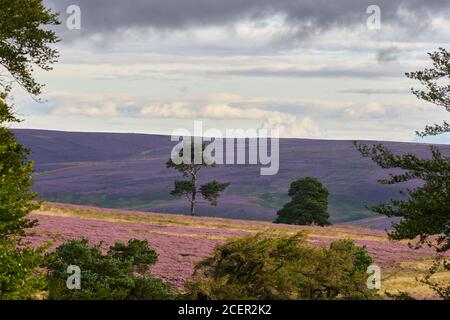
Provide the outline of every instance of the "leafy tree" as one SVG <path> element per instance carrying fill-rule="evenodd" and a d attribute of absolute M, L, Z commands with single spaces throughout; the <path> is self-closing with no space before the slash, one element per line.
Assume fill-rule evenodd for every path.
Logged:
<path fill-rule="evenodd" d="M 37 223 L 26 218 L 29 213 L 36 208 L 36 205 L 30 202 L 35 198 L 35 194 L 30 190 L 32 185 L 32 180 L 31 176 L 33 164 L 27 160 L 28 150 L 21 145 L 17 143 L 13 133 L 5 127 L 9 123 L 18 121 L 10 114 L 10 106 L 6 103 L 7 94 L 0 94 L 0 193 L 0 239 L 22 236 L 27 228 L 31 227 Z"/>
<path fill-rule="evenodd" d="M 6 103 L 7 93 L 0 94 L 0 299 L 24 299 L 39 298 L 46 285 L 45 274 L 39 268 L 42 262 L 42 256 L 43 248 L 36 249 L 24 248 L 21 238 L 25 233 L 26 229 L 35 225 L 36 221 L 25 218 L 37 206 L 31 202 L 36 195 L 30 190 L 32 184 L 31 173 L 33 164 L 27 161 L 28 150 L 21 145 L 17 143 L 12 132 L 4 127 L 11 122 L 17 121 L 10 112 L 10 106 Z"/>
<path fill-rule="evenodd" d="M 175 297 L 169 285 L 158 279 L 146 275 L 150 265 L 157 261 L 157 253 L 153 250 L 148 248 L 147 240 L 132 239 L 127 244 L 117 243 L 109 248 L 107 253 L 103 254 L 101 250 L 102 244 L 91 247 L 86 239 L 69 241 L 60 246 L 52 253 L 47 256 L 49 273 L 49 299 L 56 300 L 76 300 L 80 299 L 99 300 L 118 300 L 159 299 L 174 299 Z M 67 275 L 67 269 L 69 265 L 77 265 L 81 271 L 81 288 L 71 290 L 66 287 Z"/>
<path fill-rule="evenodd" d="M 14 300 L 41 299 L 45 297 L 44 293 L 47 286 L 46 274 L 38 267 L 43 264 L 43 258 L 44 246 L 36 250 L 31 248 L 22 247 L 18 247 L 16 239 L 8 239 L 2 238 L 0 241 L 0 300 Z"/>
<path fill-rule="evenodd" d="M 313 177 L 305 177 L 294 182 L 291 184 L 288 195 L 293 199 L 284 205 L 282 209 L 277 212 L 278 216 L 274 223 L 280 223 L 302 225 L 308 225 L 315 224 L 321 226 L 329 225 L 328 219 L 329 215 L 327 211 L 328 205 L 328 198 L 329 192 L 322 184 L 320 181 Z"/>
<path fill-rule="evenodd" d="M 36 82 L 32 74 L 35 66 L 47 71 L 51 70 L 51 66 L 56 60 L 58 56 L 58 51 L 50 47 L 58 41 L 57 35 L 46 27 L 59 24 L 57 14 L 46 8 L 43 4 L 42 0 L 0 0 L 0 65 L 6 69 L 14 81 L 18 82 L 26 91 L 35 96 L 41 93 L 42 85 Z M 4 86 L 5 82 L 0 82 Z"/>
<path fill-rule="evenodd" d="M 389 233 L 390 238 L 396 240 L 406 239 L 415 240 L 415 247 L 419 248 L 425 245 L 435 248 L 438 254 L 443 254 L 450 249 L 450 158 L 442 154 L 436 146 L 430 146 L 431 157 L 424 159 L 410 153 L 397 155 L 382 145 L 369 146 L 355 142 L 355 144 L 364 157 L 369 157 L 381 167 L 387 169 L 402 169 L 400 174 L 391 174 L 389 178 L 380 180 L 381 184 L 395 184 L 413 180 L 421 181 L 419 187 L 401 192 L 403 198 L 399 200 L 393 200 L 389 203 L 371 207 L 372 211 L 391 217 L 401 217 L 400 222 L 394 225 L 394 231 Z M 441 47 L 438 51 L 429 54 L 433 64 L 433 68 L 405 74 L 410 78 L 417 80 L 424 86 L 424 90 L 411 89 L 413 93 L 420 99 L 434 104 L 450 112 L 450 85 L 445 83 L 450 79 L 450 53 Z M 430 273 L 424 280 L 443 298 L 450 299 L 450 285 L 433 283 L 430 277 L 440 269 L 434 266 L 430 269 Z M 423 132 L 416 132 L 420 136 L 436 135 L 450 132 L 449 122 L 444 121 L 444 123 L 427 126 Z M 438 257 L 437 261 L 444 270 L 450 271 L 450 263 L 444 258 Z"/>
<path fill-rule="evenodd" d="M 36 195 L 30 191 L 32 183 L 31 175 L 33 162 L 27 161 L 28 150 L 16 142 L 14 135 L 8 128 L 9 124 L 20 121 L 14 116 L 13 108 L 8 102 L 8 95 L 14 82 L 18 83 L 31 95 L 36 96 L 41 93 L 42 86 L 35 81 L 32 74 L 35 66 L 49 71 L 57 56 L 57 51 L 49 46 L 57 41 L 56 35 L 46 28 L 58 23 L 56 14 L 45 8 L 40 0 L 0 0 L 0 76 L 0 299 L 21 299 L 42 298 L 42 291 L 44 287 L 44 273 L 38 268 L 42 262 L 42 256 L 43 248 L 36 249 L 24 248 L 24 244 L 21 238 L 25 233 L 26 229 L 32 227 L 36 222 L 25 218 L 36 206 L 31 202 Z"/>
<path fill-rule="evenodd" d="M 199 171 L 203 168 L 210 167 L 214 167 L 215 163 L 212 162 L 204 157 L 205 145 L 195 147 L 195 143 L 181 148 L 178 152 L 181 160 L 184 156 L 188 161 L 184 161 L 181 163 L 175 163 L 171 157 L 166 164 L 167 168 L 172 168 L 178 171 L 189 180 L 177 180 L 174 184 L 174 190 L 171 191 L 171 195 L 179 197 L 184 196 L 191 205 L 190 211 L 192 216 L 196 215 L 197 194 L 200 193 L 212 206 L 217 206 L 218 196 L 231 184 L 227 183 L 220 183 L 214 180 L 214 181 L 201 185 L 199 189 L 197 185 L 199 178 Z M 184 153 L 187 148 L 190 152 L 190 156 L 186 156 Z"/>
<path fill-rule="evenodd" d="M 12 132 L 5 127 L 12 122 L 17 121 L 10 111 L 11 107 L 7 103 L 7 91 L 0 95 L 0 299 L 24 299 L 41 298 L 46 285 L 45 274 L 39 267 L 41 265 L 43 248 L 33 249 L 25 248 L 21 237 L 25 235 L 26 229 L 35 225 L 36 221 L 28 219 L 27 215 L 38 206 L 30 201 L 36 196 L 31 190 L 32 180 L 31 176 L 33 163 L 27 161 L 28 150 L 17 142 Z"/>
<path fill-rule="evenodd" d="M 187 284 L 187 297 L 192 299 L 209 300 L 286 300 L 363 299 L 376 298 L 376 292 L 368 289 L 366 283 L 368 275 L 366 271 L 373 259 L 367 254 L 364 248 L 357 247 L 351 240 L 344 240 L 332 243 L 329 248 L 313 248 L 308 246 L 303 235 L 299 234 L 289 237 L 278 237 L 269 235 L 257 234 L 257 235 L 230 241 L 217 247 L 212 255 L 196 265 L 192 281 Z"/>

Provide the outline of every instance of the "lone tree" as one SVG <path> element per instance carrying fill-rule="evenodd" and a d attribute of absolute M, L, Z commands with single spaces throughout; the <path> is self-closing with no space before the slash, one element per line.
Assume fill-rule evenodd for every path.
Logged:
<path fill-rule="evenodd" d="M 413 180 L 421 181 L 420 187 L 414 189 L 401 192 L 405 197 L 401 200 L 393 200 L 389 203 L 371 207 L 372 211 L 391 217 L 400 217 L 401 221 L 394 225 L 394 230 L 389 235 L 391 239 L 398 240 L 406 239 L 411 240 L 417 239 L 414 244 L 417 249 L 425 245 L 433 247 L 439 255 L 429 273 L 422 281 L 430 285 L 443 299 L 450 299 L 450 285 L 443 283 L 437 283 L 431 280 L 431 276 L 441 268 L 450 272 L 450 262 L 445 257 L 444 253 L 450 249 L 450 158 L 442 154 L 436 146 L 431 146 L 431 157 L 424 159 L 409 153 L 401 155 L 397 155 L 382 145 L 369 146 L 355 142 L 355 144 L 364 157 L 369 157 L 381 167 L 387 169 L 403 169 L 401 174 L 391 174 L 389 179 L 379 180 L 383 184 L 395 184 Z M 412 93 L 420 99 L 434 104 L 450 112 L 450 53 L 441 47 L 438 51 L 429 54 L 433 63 L 433 68 L 405 74 L 409 78 L 417 80 L 426 88 L 422 90 L 412 89 Z M 450 132 L 449 122 L 444 121 L 443 124 L 436 124 L 432 126 L 427 126 L 423 132 L 416 132 L 419 137 L 442 134 Z"/>
<path fill-rule="evenodd" d="M 171 195 L 178 197 L 184 196 L 190 204 L 190 212 L 192 216 L 196 215 L 197 194 L 200 193 L 211 205 L 216 206 L 219 195 L 231 184 L 229 183 L 220 183 L 215 180 L 206 184 L 201 185 L 199 189 L 197 185 L 199 177 L 198 176 L 200 169 L 208 167 L 215 167 L 215 163 L 204 157 L 205 145 L 197 146 L 193 143 L 190 145 L 185 146 L 178 151 L 179 159 L 186 158 L 180 163 L 175 163 L 171 157 L 166 164 L 167 168 L 172 168 L 182 173 L 182 175 L 189 180 L 176 180 L 174 184 L 174 190 L 171 191 Z M 190 156 L 183 153 L 186 149 L 190 150 Z"/>
<path fill-rule="evenodd" d="M 328 205 L 328 199 L 329 193 L 326 187 L 324 187 L 320 181 L 313 177 L 305 177 L 294 182 L 291 184 L 288 195 L 293 199 L 284 205 L 282 209 L 277 212 L 278 217 L 273 223 L 280 223 L 302 225 L 308 225 L 315 224 L 321 226 L 329 225 L 328 219 L 329 215 L 327 211 Z"/>

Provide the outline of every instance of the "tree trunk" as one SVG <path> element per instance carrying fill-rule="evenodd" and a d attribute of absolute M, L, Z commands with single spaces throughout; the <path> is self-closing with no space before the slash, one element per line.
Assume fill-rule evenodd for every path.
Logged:
<path fill-rule="evenodd" d="M 196 214 L 196 191 L 194 191 L 192 195 L 191 208 L 191 216 L 195 216 Z"/>
<path fill-rule="evenodd" d="M 192 180 L 194 186 L 194 190 L 192 194 L 191 203 L 191 216 L 195 216 L 196 214 L 196 195 L 197 191 L 196 182 L 196 177 L 197 176 L 193 175 Z"/>

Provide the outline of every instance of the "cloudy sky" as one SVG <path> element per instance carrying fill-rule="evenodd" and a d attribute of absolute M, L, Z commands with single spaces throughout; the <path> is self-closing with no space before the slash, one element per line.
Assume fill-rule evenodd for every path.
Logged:
<path fill-rule="evenodd" d="M 56 30 L 62 40 L 58 45 L 61 56 L 52 73 L 37 72 L 39 80 L 47 84 L 42 97 L 45 101 L 38 103 L 19 90 L 15 94 L 15 103 L 21 116 L 26 120 L 20 127 L 80 131 L 135 132 L 170 134 L 176 128 L 191 128 L 194 120 L 204 120 L 205 126 L 222 130 L 228 128 L 276 128 L 286 137 L 337 139 L 362 139 L 416 141 L 414 131 L 449 118 L 447 113 L 434 106 L 419 101 L 410 92 L 410 88 L 419 84 L 405 78 L 404 73 L 421 69 L 429 65 L 428 53 L 440 47 L 450 48 L 450 2 L 446 0 L 338 0 L 132 0 L 44 0 L 46 4 L 61 13 L 62 24 Z M 65 23 L 70 15 L 66 11 L 70 5 L 78 5 L 81 10 L 81 30 L 70 30 Z M 381 10 L 381 29 L 370 28 L 371 14 L 366 11 L 369 5 L 378 5 Z M 449 136 L 437 138 L 435 142 L 450 143 Z"/>

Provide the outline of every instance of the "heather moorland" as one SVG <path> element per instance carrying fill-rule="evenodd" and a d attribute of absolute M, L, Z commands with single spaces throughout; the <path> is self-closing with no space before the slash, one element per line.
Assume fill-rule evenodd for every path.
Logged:
<path fill-rule="evenodd" d="M 412 250 L 406 242 L 389 241 L 385 231 L 342 225 L 327 227 L 276 225 L 270 223 L 216 218 L 194 217 L 97 208 L 93 207 L 51 203 L 46 203 L 43 207 L 33 213 L 32 217 L 39 220 L 39 225 L 34 228 L 27 239 L 31 244 L 36 245 L 50 242 L 54 248 L 67 240 L 85 238 L 93 244 L 104 242 L 105 248 L 117 241 L 125 242 L 133 238 L 148 240 L 150 247 L 154 248 L 159 255 L 158 261 L 151 269 L 152 274 L 159 276 L 171 283 L 178 289 L 183 290 L 185 281 L 191 277 L 195 263 L 210 254 L 215 246 L 229 239 L 262 232 L 272 232 L 282 235 L 296 234 L 299 230 L 305 232 L 311 245 L 316 246 L 326 246 L 339 239 L 353 239 L 357 245 L 366 246 L 368 253 L 374 257 L 375 263 L 382 268 L 382 287 L 379 293 L 405 291 L 418 298 L 435 298 L 431 288 L 416 281 L 432 262 L 434 250 L 426 248 Z M 433 279 L 450 280 L 448 273 L 437 273 Z"/>

